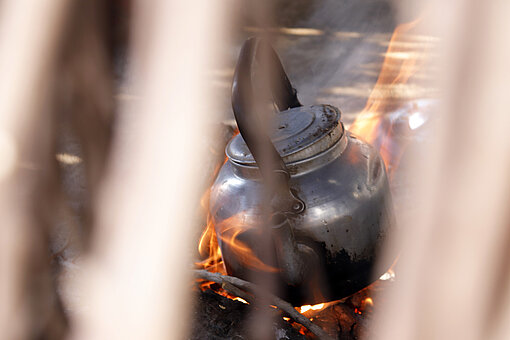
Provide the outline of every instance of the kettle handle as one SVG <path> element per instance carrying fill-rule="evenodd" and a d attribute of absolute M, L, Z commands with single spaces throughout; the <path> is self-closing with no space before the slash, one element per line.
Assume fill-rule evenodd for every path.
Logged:
<path fill-rule="evenodd" d="M 297 91 L 291 84 L 280 60 L 276 52 L 268 42 L 260 38 L 253 37 L 246 40 L 241 50 L 236 70 L 234 77 L 234 84 L 232 89 L 233 93 L 232 99 L 233 103 L 236 99 L 234 92 L 236 91 L 234 86 L 239 76 L 245 76 L 251 88 L 251 86 L 253 64 L 255 60 L 268 64 L 266 69 L 271 70 L 271 82 L 270 84 L 274 101 L 279 110 L 282 111 L 292 108 L 302 106 L 297 97 Z M 242 59 L 246 59 L 244 63 L 241 63 Z M 252 91 L 252 96 L 255 94 Z"/>
<path fill-rule="evenodd" d="M 286 166 L 267 134 L 265 134 L 256 113 L 258 107 L 253 89 L 252 76 L 253 65 L 256 60 L 269 62 L 271 67 L 272 79 L 277 78 L 277 82 L 272 82 L 271 87 L 275 103 L 280 110 L 284 110 L 293 107 L 301 106 L 295 90 L 292 86 L 274 49 L 266 42 L 259 38 L 250 38 L 242 46 L 236 67 L 232 87 L 232 106 L 234 114 L 240 133 L 258 165 L 268 189 L 272 190 L 272 208 L 276 211 L 292 213 L 301 213 L 304 209 L 304 202 L 293 194 L 290 189 L 289 182 L 290 175 Z"/>

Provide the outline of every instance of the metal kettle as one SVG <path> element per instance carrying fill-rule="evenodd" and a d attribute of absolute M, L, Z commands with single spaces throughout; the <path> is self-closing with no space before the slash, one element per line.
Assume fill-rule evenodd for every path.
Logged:
<path fill-rule="evenodd" d="M 302 106 L 275 52 L 267 42 L 258 38 L 251 38 L 242 46 L 234 77 L 232 91 L 233 110 L 240 132 L 226 147 L 227 160 L 220 170 L 211 190 L 209 207 L 227 273 L 248 280 L 255 275 L 266 275 L 275 281 L 275 293 L 296 305 L 311 304 L 343 298 L 367 286 L 385 272 L 391 263 L 376 263 L 376 256 L 393 223 L 393 211 L 385 167 L 378 151 L 343 128 L 338 108 L 328 105 Z M 270 133 L 261 132 L 260 116 L 256 113 L 257 103 L 252 75 L 256 65 L 262 63 L 271 66 L 271 83 L 269 87 L 279 112 L 273 114 Z M 261 247 L 261 242 L 270 238 L 271 247 Z"/>

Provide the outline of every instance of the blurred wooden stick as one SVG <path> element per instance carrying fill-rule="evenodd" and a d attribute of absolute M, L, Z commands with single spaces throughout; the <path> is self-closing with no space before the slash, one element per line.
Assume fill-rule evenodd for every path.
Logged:
<path fill-rule="evenodd" d="M 3 220 L 0 232 L 0 326 L 2 339 L 62 338 L 62 329 L 49 329 L 54 313 L 54 293 L 49 270 L 49 252 L 42 227 L 34 217 L 34 192 L 43 174 L 38 164 L 49 157 L 50 143 L 48 136 L 51 119 L 47 108 L 57 47 L 61 35 L 68 2 L 63 0 L 35 1 L 5 1 L 1 3 L 0 14 L 0 115 L 0 214 Z"/>
<path fill-rule="evenodd" d="M 433 118 L 430 137 L 423 149 L 415 151 L 416 157 L 408 173 L 416 187 L 413 208 L 403 219 L 403 225 L 397 241 L 402 250 L 395 288 L 390 295 L 390 303 L 378 315 L 378 327 L 373 333 L 375 339 L 508 339 L 510 335 L 508 319 L 510 315 L 510 261 L 510 240 L 508 206 L 510 194 L 510 123 L 508 85 L 510 77 L 510 47 L 508 40 L 510 2 L 502 1 L 486 3 L 471 1 L 434 2 L 435 9 L 424 23 L 441 36 L 443 57 L 440 68 L 444 76 L 441 83 L 443 104 L 440 112 Z"/>
<path fill-rule="evenodd" d="M 87 248 L 92 230 L 94 218 L 93 203 L 96 199 L 100 184 L 105 171 L 111 142 L 113 121 L 116 111 L 114 99 L 114 68 L 113 51 L 117 50 L 118 46 L 112 46 L 112 32 L 119 29 L 119 20 L 112 19 L 119 15 L 112 7 L 116 4 L 120 8 L 119 1 L 89 0 L 73 2 L 67 18 L 64 37 L 59 57 L 56 75 L 56 103 L 55 114 L 57 118 L 57 136 L 61 149 L 74 145 L 74 138 L 78 141 L 80 155 L 84 161 L 84 188 L 77 183 L 64 185 L 64 189 L 71 199 L 80 204 L 73 204 L 75 212 L 80 218 L 81 230 L 77 239 L 81 248 Z"/>
<path fill-rule="evenodd" d="M 84 275 L 77 282 L 86 294 L 87 312 L 77 316 L 73 339 L 184 339 L 189 326 L 188 315 L 191 306 L 189 284 L 191 277 L 190 266 L 191 242 L 199 194 L 197 187 L 203 166 L 200 140 L 207 135 L 203 123 L 206 117 L 210 120 L 212 111 L 201 109 L 212 100 L 205 88 L 203 73 L 206 63 L 215 56 L 218 37 L 223 20 L 222 3 L 195 0 L 191 1 L 137 1 L 133 11 L 135 24 L 133 47 L 135 90 L 143 98 L 125 109 L 119 119 L 112 148 L 112 157 L 98 206 L 99 218 Z"/>

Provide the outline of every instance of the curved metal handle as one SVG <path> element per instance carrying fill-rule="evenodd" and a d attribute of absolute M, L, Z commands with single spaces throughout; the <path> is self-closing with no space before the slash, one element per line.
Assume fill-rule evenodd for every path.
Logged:
<path fill-rule="evenodd" d="M 241 134 L 260 169 L 264 180 L 268 185 L 269 189 L 273 190 L 273 197 L 272 206 L 276 211 L 298 213 L 304 211 L 304 202 L 295 196 L 291 191 L 289 185 L 290 176 L 285 164 L 267 134 L 263 132 L 264 130 L 259 118 L 261 103 L 257 99 L 253 90 L 252 75 L 253 66 L 256 60 L 270 65 L 264 65 L 271 75 L 271 87 L 274 100 L 279 109 L 283 110 L 293 107 L 301 106 L 297 98 L 296 91 L 292 86 L 275 51 L 268 43 L 259 38 L 250 38 L 244 44 L 241 49 L 233 80 L 232 91 L 232 105 L 235 117 Z"/>

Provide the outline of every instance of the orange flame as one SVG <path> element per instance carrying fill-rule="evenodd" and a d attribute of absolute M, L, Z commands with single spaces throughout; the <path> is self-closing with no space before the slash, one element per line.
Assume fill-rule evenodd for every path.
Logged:
<path fill-rule="evenodd" d="M 373 299 L 371 297 L 367 297 L 363 302 L 363 304 L 365 307 L 370 306 L 368 307 L 373 307 L 374 305 Z"/>
<path fill-rule="evenodd" d="M 405 86 L 418 71 L 422 70 L 427 58 L 434 38 L 412 34 L 421 21 L 421 17 L 411 22 L 399 25 L 395 30 L 391 38 L 376 85 L 372 91 L 365 107 L 350 127 L 349 130 L 379 149 L 381 155 L 391 175 L 391 168 L 397 166 L 403 151 L 404 145 L 397 145 L 395 135 L 403 131 L 395 131 L 391 118 L 387 115 L 412 99 L 429 96 L 431 91 L 420 90 L 415 86 Z"/>
<path fill-rule="evenodd" d="M 203 260 L 194 264 L 209 271 L 223 274 L 227 274 L 218 240 L 216 230 L 220 230 L 219 236 L 222 242 L 226 243 L 239 260 L 247 267 L 269 272 L 278 272 L 279 269 L 268 265 L 261 261 L 247 245 L 238 238 L 247 228 L 242 221 L 242 213 L 231 217 L 225 220 L 216 228 L 214 222 L 211 212 L 209 210 L 209 201 L 211 193 L 211 187 L 203 195 L 200 202 L 202 207 L 207 213 L 207 222 L 200 238 L 198 246 L 199 253 Z M 221 167 L 227 160 L 226 156 L 224 162 L 217 166 L 211 177 L 215 179 Z M 202 282 L 201 289 L 208 289 L 214 282 Z M 237 135 L 240 131 L 236 130 L 233 135 Z M 222 295 L 231 297 L 222 291 Z"/>
<path fill-rule="evenodd" d="M 221 241 L 227 244 L 229 248 L 235 255 L 238 260 L 246 267 L 269 272 L 278 272 L 279 269 L 266 264 L 259 259 L 254 253 L 252 249 L 237 238 L 247 228 L 242 221 L 243 212 L 224 220 L 218 227 L 219 233 Z M 207 217 L 207 223 L 199 242 L 198 249 L 201 256 L 205 259 L 195 264 L 206 270 L 223 274 L 227 274 L 218 241 L 214 223 L 210 212 Z M 210 188 L 204 195 L 202 199 L 202 206 L 208 206 L 208 202 L 210 194 Z M 202 290 L 209 289 L 213 282 L 203 282 L 200 286 Z M 225 296 L 231 297 L 223 292 Z"/>
<path fill-rule="evenodd" d="M 198 250 L 200 255 L 204 260 L 194 263 L 198 266 L 212 272 L 217 272 L 222 274 L 226 274 L 226 270 L 222 258 L 221 252 L 218 243 L 212 218 L 209 212 L 207 214 L 207 222 L 204 230 L 202 233 L 198 246 Z M 202 208 L 208 211 L 210 192 L 210 187 L 203 195 L 201 199 L 201 204 Z M 201 283 L 199 288 L 203 290 L 210 289 L 214 282 L 199 280 Z M 228 296 L 223 290 L 221 295 Z M 215 172 L 215 176 L 219 170 L 219 166 Z"/>
<path fill-rule="evenodd" d="M 209 203 L 211 191 L 211 188 L 208 188 L 201 197 L 200 204 L 202 208 L 207 214 L 206 225 L 204 231 L 203 231 L 199 241 L 198 248 L 199 253 L 203 260 L 195 263 L 198 266 L 209 271 L 224 274 L 226 274 L 226 270 L 222 259 L 222 255 L 218 243 L 212 217 L 209 211 Z M 210 281 L 198 280 L 201 284 L 200 285 L 201 290 L 211 289 L 211 286 L 215 283 Z M 223 163 L 217 165 L 212 174 L 211 178 L 216 178 L 221 167 L 227 160 L 226 156 Z M 223 289 L 217 292 L 225 297 L 231 297 Z"/>
<path fill-rule="evenodd" d="M 207 217 L 207 224 L 205 230 L 204 230 L 200 239 L 198 248 L 201 256 L 206 258 L 196 264 L 212 272 L 217 272 L 222 274 L 226 274 L 226 272 L 222 258 L 221 251 L 219 247 L 212 218 L 209 214 Z"/>
<path fill-rule="evenodd" d="M 254 253 L 252 249 L 243 242 L 239 240 L 238 236 L 251 227 L 245 226 L 244 219 L 245 213 L 241 212 L 240 214 L 234 215 L 223 221 L 219 224 L 217 229 L 220 230 L 219 236 L 221 239 L 235 255 L 238 260 L 245 266 L 249 268 L 270 272 L 278 272 L 279 269 L 263 263 Z"/>

